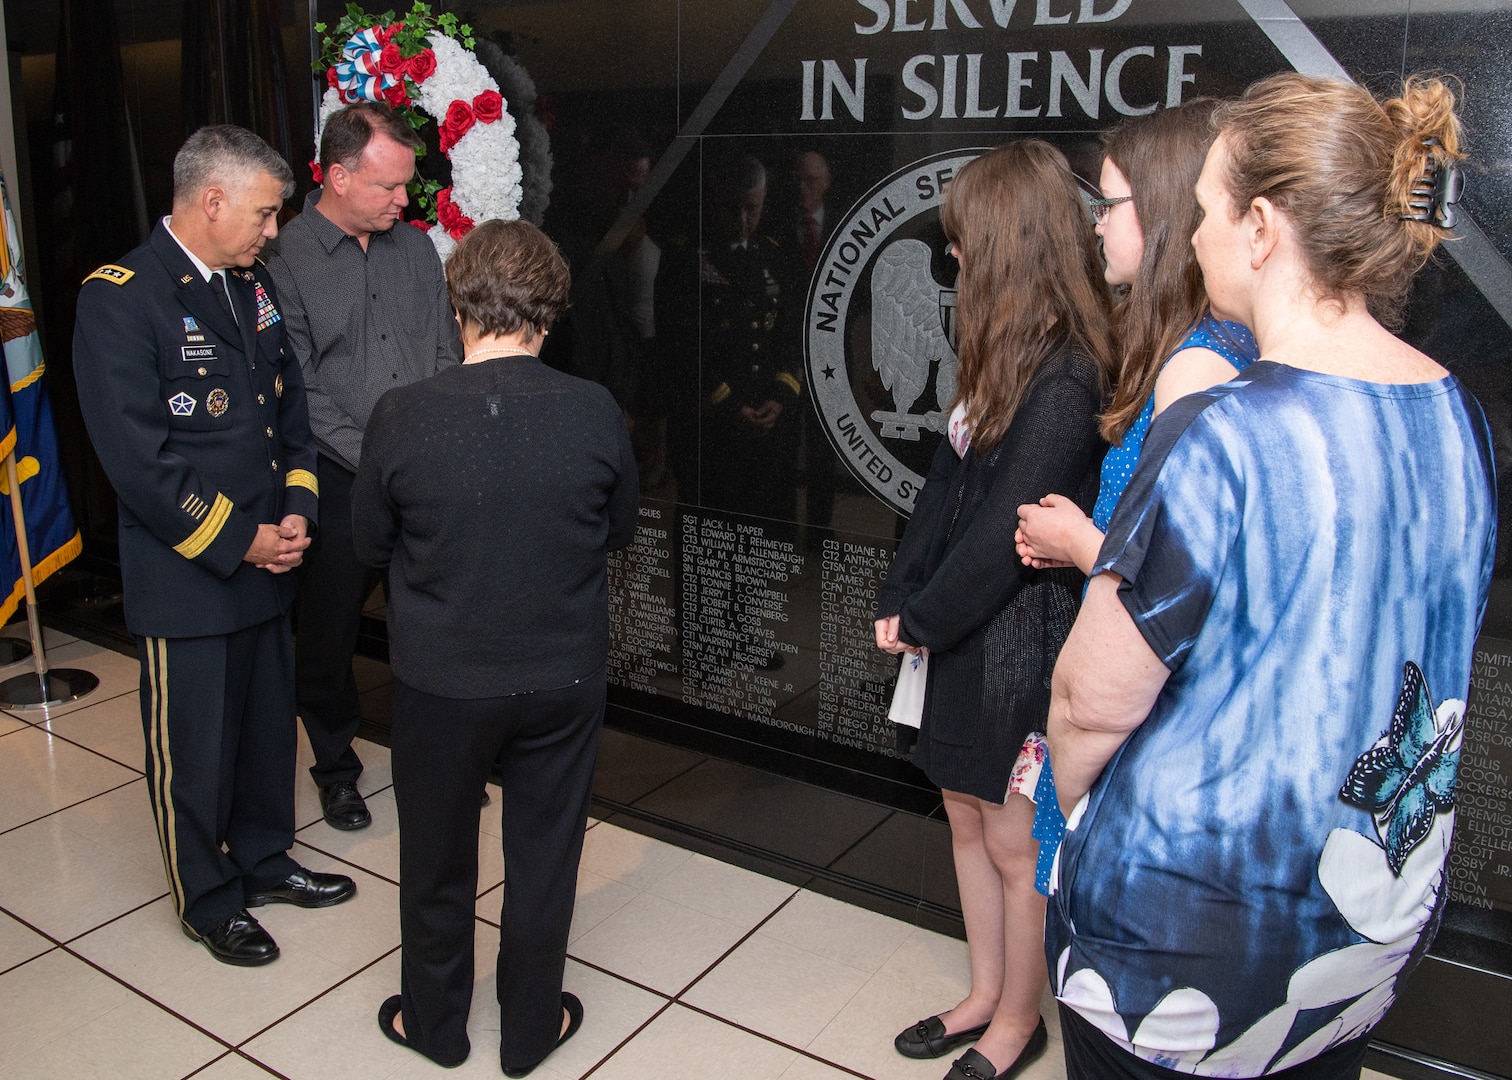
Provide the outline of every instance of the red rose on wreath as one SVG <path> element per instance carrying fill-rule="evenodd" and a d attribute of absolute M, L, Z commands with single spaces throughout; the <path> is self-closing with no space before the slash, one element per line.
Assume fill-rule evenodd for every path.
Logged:
<path fill-rule="evenodd" d="M 320 165 L 318 159 L 310 161 L 308 164 L 315 184 L 319 185 L 323 184 L 323 173 Z"/>
<path fill-rule="evenodd" d="M 400 109 L 409 105 L 410 101 L 405 84 L 402 78 L 391 86 L 384 88 L 382 94 L 391 108 Z"/>
<path fill-rule="evenodd" d="M 476 118 L 470 106 L 461 100 L 455 100 L 449 105 L 445 118 L 439 126 L 439 140 L 441 152 L 446 153 L 472 128 Z"/>
<path fill-rule="evenodd" d="M 374 27 L 376 34 L 381 44 L 387 44 L 391 38 L 403 29 L 405 23 L 399 22 L 395 22 L 386 28 L 382 27 Z"/>
<path fill-rule="evenodd" d="M 437 66 L 433 49 L 425 48 L 421 52 L 410 58 L 405 62 L 405 72 L 411 81 L 420 84 L 434 74 Z"/>
<path fill-rule="evenodd" d="M 430 223 L 422 219 L 410 219 L 408 223 L 424 232 L 428 232 L 431 226 Z"/>
<path fill-rule="evenodd" d="M 472 101 L 472 107 L 478 123 L 491 123 L 497 121 L 503 115 L 504 101 L 501 95 L 495 90 L 489 89 L 478 94 Z"/>
<path fill-rule="evenodd" d="M 460 239 L 475 227 L 473 220 L 462 213 L 460 209 L 452 200 L 452 187 L 447 187 L 437 192 L 437 222 L 455 239 Z"/>
<path fill-rule="evenodd" d="M 328 86 L 332 88 L 339 88 L 339 78 L 335 66 L 332 66 L 327 69 L 326 75 Z"/>
<path fill-rule="evenodd" d="M 378 63 L 378 68 L 382 72 L 399 76 L 404 73 L 406 63 L 397 45 L 390 42 L 383 46 Z"/>

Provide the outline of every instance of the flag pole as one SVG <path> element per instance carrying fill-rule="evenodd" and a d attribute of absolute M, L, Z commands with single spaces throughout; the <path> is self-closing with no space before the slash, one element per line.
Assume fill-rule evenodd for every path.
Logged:
<path fill-rule="evenodd" d="M 4 462 L 25 592 L 35 680 L 24 674 L 0 682 L 0 708 L 56 706 L 77 700 L 98 688 L 98 677 L 82 669 L 49 669 L 44 650 L 42 630 L 33 581 L 33 571 L 24 519 L 19 477 L 13 450 L 5 456 Z"/>

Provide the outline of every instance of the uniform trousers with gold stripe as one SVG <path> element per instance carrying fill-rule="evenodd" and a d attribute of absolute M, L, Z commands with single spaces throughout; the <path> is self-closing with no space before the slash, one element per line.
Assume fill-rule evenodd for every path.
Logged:
<path fill-rule="evenodd" d="M 291 630 L 286 614 L 229 634 L 188 638 L 138 638 L 149 791 L 172 896 L 180 919 L 199 934 L 210 930 L 245 906 L 245 891 L 277 884 L 298 868 L 287 852 L 293 842 L 296 739 Z"/>

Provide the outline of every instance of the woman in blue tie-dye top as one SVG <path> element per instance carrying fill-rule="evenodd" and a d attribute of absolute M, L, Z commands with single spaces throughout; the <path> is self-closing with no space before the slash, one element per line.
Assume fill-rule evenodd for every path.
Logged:
<path fill-rule="evenodd" d="M 1205 214 L 1193 240 L 1213 305 L 1254 327 L 1263 357 L 1231 381 L 1177 401 L 1152 425 L 1137 469 L 1114 513 L 1080 613 L 1055 669 L 1048 735 L 1058 801 L 1069 820 L 1051 883 L 1045 942 L 1070 1080 L 1174 1080 L 1188 1075 L 1333 1080 L 1358 1077 L 1370 1033 L 1429 944 L 1447 896 L 1447 861 L 1473 648 L 1490 586 L 1496 527 L 1491 441 L 1475 398 L 1444 368 L 1381 325 L 1401 307 L 1413 274 L 1456 220 L 1458 131 L 1452 92 L 1439 79 L 1409 80 L 1400 97 L 1380 105 L 1360 86 L 1288 73 L 1264 80 L 1214 114 L 1218 132 L 1195 191 Z"/>

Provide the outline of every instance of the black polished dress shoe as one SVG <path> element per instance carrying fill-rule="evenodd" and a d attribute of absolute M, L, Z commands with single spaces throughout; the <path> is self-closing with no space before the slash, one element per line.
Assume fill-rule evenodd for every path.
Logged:
<path fill-rule="evenodd" d="M 936 1014 L 899 1033 L 895 1039 L 895 1049 L 901 1054 L 911 1058 L 922 1059 L 939 1058 L 959 1046 L 979 1039 L 989 1025 L 985 1024 L 947 1035 L 941 1018 Z"/>
<path fill-rule="evenodd" d="M 245 909 L 237 912 L 215 927 L 202 933 L 196 932 L 186 924 L 181 924 L 186 936 L 203 944 L 215 959 L 226 964 L 251 967 L 264 965 L 278 958 L 280 950 L 272 938 Z"/>
<path fill-rule="evenodd" d="M 582 1003 L 574 994 L 564 991 L 561 995 L 561 1003 L 568 1017 L 568 1026 L 561 1034 L 548 1055 L 575 1035 L 581 1026 L 584 1014 Z M 501 1064 L 503 1073 L 514 1080 L 527 1076 L 538 1065 L 546 1058 L 542 1058 L 536 1062 L 522 1067 L 513 1067 Z"/>
<path fill-rule="evenodd" d="M 975 1049 L 969 1049 L 954 1062 L 944 1080 L 1011 1080 L 1045 1051 L 1048 1040 L 1048 1034 L 1044 1019 L 1040 1018 L 1036 1028 L 1023 1049 L 1013 1062 L 1003 1072 L 997 1072 L 991 1062 Z"/>
<path fill-rule="evenodd" d="M 256 907 L 275 902 L 293 904 L 306 908 L 328 907 L 343 902 L 356 894 L 356 884 L 351 878 L 340 875 L 318 873 L 300 867 L 287 878 L 273 886 L 247 891 L 246 896 L 247 907 Z"/>
<path fill-rule="evenodd" d="M 454 1068 L 464 1063 L 467 1057 L 452 1061 L 440 1061 L 423 1054 L 420 1050 L 411 1046 L 406 1037 L 396 1029 L 395 1020 L 402 1011 L 402 995 L 393 995 L 384 1001 L 380 1007 L 377 1018 L 380 1029 L 389 1040 L 397 1044 L 414 1050 L 444 1068 Z"/>
<path fill-rule="evenodd" d="M 350 831 L 367 827 L 371 822 L 371 815 L 355 783 L 351 781 L 341 781 L 319 787 L 319 796 L 323 814 L 327 823 L 338 830 Z"/>

